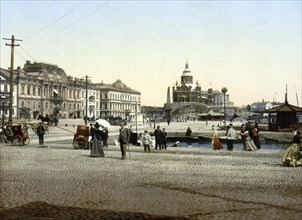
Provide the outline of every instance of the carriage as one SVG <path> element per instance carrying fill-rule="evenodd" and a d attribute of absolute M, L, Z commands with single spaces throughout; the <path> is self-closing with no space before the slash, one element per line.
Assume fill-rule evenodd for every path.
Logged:
<path fill-rule="evenodd" d="M 13 143 L 16 145 L 28 145 L 30 142 L 30 140 L 27 129 L 23 129 L 21 124 L 17 125 L 15 125 L 11 126 L 11 130 L 10 128 L 8 128 L 5 130 L 5 134 L 7 142 Z"/>
<path fill-rule="evenodd" d="M 89 147 L 89 127 L 84 125 L 78 125 L 76 134 L 74 134 L 73 145 L 74 148 L 77 149 L 88 149 Z"/>

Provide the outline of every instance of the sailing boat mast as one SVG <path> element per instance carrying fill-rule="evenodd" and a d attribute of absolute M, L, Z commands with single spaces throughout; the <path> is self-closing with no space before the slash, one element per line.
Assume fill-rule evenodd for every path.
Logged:
<path fill-rule="evenodd" d="M 285 100 L 285 104 L 288 104 L 287 95 L 287 85 L 286 83 L 286 87 Z"/>

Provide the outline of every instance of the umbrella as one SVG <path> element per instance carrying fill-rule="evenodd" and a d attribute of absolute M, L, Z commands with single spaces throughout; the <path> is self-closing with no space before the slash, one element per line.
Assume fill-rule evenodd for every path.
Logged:
<path fill-rule="evenodd" d="M 107 120 L 103 119 L 98 119 L 94 122 L 96 123 L 97 121 L 98 124 L 107 128 L 110 129 L 110 124 Z"/>

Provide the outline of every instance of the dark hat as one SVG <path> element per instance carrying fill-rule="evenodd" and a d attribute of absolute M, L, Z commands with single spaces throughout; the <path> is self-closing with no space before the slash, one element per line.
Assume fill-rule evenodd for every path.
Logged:
<path fill-rule="evenodd" d="M 100 125 L 97 121 L 94 126 L 97 128 L 101 127 L 100 126 Z"/>

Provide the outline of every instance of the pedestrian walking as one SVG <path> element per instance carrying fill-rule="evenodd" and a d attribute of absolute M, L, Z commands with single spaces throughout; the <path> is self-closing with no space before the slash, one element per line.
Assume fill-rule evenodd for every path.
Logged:
<path fill-rule="evenodd" d="M 121 122 L 120 127 L 121 127 L 120 130 L 119 138 L 120 148 L 122 156 L 121 159 L 124 160 L 126 159 L 126 150 L 128 143 L 129 145 L 130 136 L 130 132 L 128 128 L 126 126 L 126 122 Z"/>
<path fill-rule="evenodd" d="M 38 126 L 37 127 L 37 133 L 39 140 L 39 144 L 41 147 L 44 143 L 44 139 L 45 129 L 43 125 L 42 126 L 42 122 L 39 122 Z"/>

